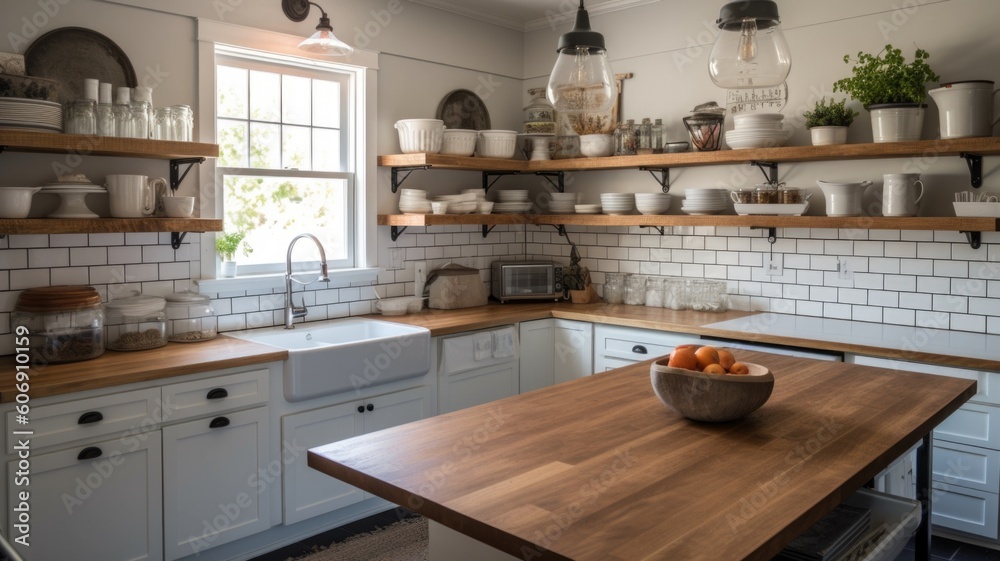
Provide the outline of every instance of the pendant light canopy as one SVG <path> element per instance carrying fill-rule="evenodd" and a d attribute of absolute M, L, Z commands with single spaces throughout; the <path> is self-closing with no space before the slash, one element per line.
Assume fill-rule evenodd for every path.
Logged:
<path fill-rule="evenodd" d="M 315 6 L 321 11 L 321 16 L 314 34 L 300 43 L 298 48 L 309 52 L 328 55 L 341 56 L 351 54 L 354 49 L 335 36 L 327 14 L 319 5 L 307 0 L 282 0 L 282 8 L 286 16 L 292 21 L 301 22 L 309 15 L 310 5 Z"/>
<path fill-rule="evenodd" d="M 582 0 L 576 15 L 576 22 L 573 30 L 561 36 L 557 47 L 558 58 L 552 71 L 546 92 L 548 100 L 552 103 L 557 112 L 605 112 L 613 106 L 615 94 L 614 77 L 608 61 L 603 34 L 591 30 L 588 14 Z"/>
<path fill-rule="evenodd" d="M 722 8 L 717 23 L 721 31 L 710 55 L 709 64 L 710 76 L 716 85 L 723 88 L 771 87 L 781 85 L 788 76 L 791 66 L 790 52 L 780 26 L 777 4 L 771 0 L 742 0 L 725 4 Z"/>

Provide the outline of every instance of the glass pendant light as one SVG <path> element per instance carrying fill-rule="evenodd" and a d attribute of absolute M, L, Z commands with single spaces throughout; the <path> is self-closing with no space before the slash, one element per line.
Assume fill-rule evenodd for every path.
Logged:
<path fill-rule="evenodd" d="M 588 13 L 582 0 L 577 12 L 575 26 L 572 31 L 561 36 L 557 49 L 558 57 L 551 74 L 546 92 L 548 100 L 552 103 L 557 112 L 605 112 L 613 106 L 615 97 L 614 77 L 608 61 L 603 34 L 591 30 Z"/>
<path fill-rule="evenodd" d="M 307 0 L 282 0 L 282 8 L 287 17 L 293 21 L 302 22 L 308 15 L 311 5 L 320 9 L 321 15 L 319 23 L 314 34 L 300 43 L 297 48 L 306 51 L 321 54 L 339 56 L 350 55 L 354 49 L 335 36 L 327 14 L 320 6 Z"/>
<path fill-rule="evenodd" d="M 709 72 L 714 83 L 721 88 L 745 88 L 778 86 L 784 82 L 791 68 L 790 52 L 781 29 L 777 6 L 773 0 L 742 0 L 725 4 L 722 8 L 717 23 L 721 31 L 711 53 L 709 61 Z"/>

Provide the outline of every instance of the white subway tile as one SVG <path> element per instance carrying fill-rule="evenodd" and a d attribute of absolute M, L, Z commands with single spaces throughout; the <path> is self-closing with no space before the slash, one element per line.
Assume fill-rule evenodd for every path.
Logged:
<path fill-rule="evenodd" d="M 768 311 L 781 314 L 793 314 L 795 311 L 797 302 L 799 301 L 774 298 L 769 301 Z"/>
<path fill-rule="evenodd" d="M 142 263 L 142 246 L 115 246 L 107 248 L 107 260 L 108 264 L 127 264 Z"/>
<path fill-rule="evenodd" d="M 854 273 L 854 284 L 855 288 L 864 289 L 870 289 L 881 290 L 884 286 L 884 276 L 880 274 L 864 273 Z"/>
<path fill-rule="evenodd" d="M 987 263 L 981 262 L 969 263 L 969 276 L 973 278 L 986 279 L 993 279 L 1000 278 L 1000 262 L 991 262 Z"/>
<path fill-rule="evenodd" d="M 705 238 L 700 236 L 685 236 L 682 240 L 682 246 L 684 249 L 695 250 L 701 250 L 705 248 Z"/>
<path fill-rule="evenodd" d="M 814 286 L 809 287 L 809 299 L 819 302 L 838 302 L 839 291 L 840 290 L 834 287 Z"/>
<path fill-rule="evenodd" d="M 254 329 L 274 326 L 283 321 L 283 315 L 278 315 L 278 312 L 268 311 L 260 311 L 245 314 L 247 329 Z M 317 319 L 315 315 L 316 310 L 310 310 L 311 313 L 307 316 L 307 320 L 313 320 Z"/>
<path fill-rule="evenodd" d="M 795 313 L 799 315 L 821 317 L 823 314 L 823 305 L 821 302 L 801 301 L 797 301 L 796 304 Z"/>
<path fill-rule="evenodd" d="M 815 255 L 810 257 L 811 267 L 814 271 L 838 271 L 839 260 L 837 256 Z"/>
<path fill-rule="evenodd" d="M 763 254 L 759 253 L 745 253 L 740 253 L 739 265 L 749 267 L 763 267 Z"/>
<path fill-rule="evenodd" d="M 911 310 L 888 307 L 883 309 L 883 322 L 888 324 L 912 326 L 915 325 L 915 311 Z"/>
<path fill-rule="evenodd" d="M 125 245 L 125 233 L 97 233 L 89 235 L 89 245 L 92 246 L 120 246 Z M 82 245 L 88 245 L 86 242 Z"/>
<path fill-rule="evenodd" d="M 40 248 L 49 247 L 49 235 L 33 235 L 14 235 L 9 237 L 8 246 L 10 249 L 33 248 Z"/>
<path fill-rule="evenodd" d="M 766 282 L 761 282 L 761 296 L 765 297 L 778 299 L 783 298 L 783 285 L 778 283 Z"/>
<path fill-rule="evenodd" d="M 46 286 L 50 285 L 49 269 L 23 269 L 19 270 L 14 270 L 10 271 L 10 290 L 19 290 Z"/>
<path fill-rule="evenodd" d="M 805 285 L 823 285 L 824 281 L 824 274 L 822 271 L 806 270 L 798 270 L 796 275 L 798 283 Z"/>
<path fill-rule="evenodd" d="M 858 256 L 881 257 L 884 255 L 884 243 L 880 241 L 856 241 L 854 244 L 854 255 Z"/>
<path fill-rule="evenodd" d="M 951 287 L 950 279 L 946 278 L 928 277 L 917 277 L 917 291 L 923 293 L 942 294 L 946 294 L 950 293 Z"/>
<path fill-rule="evenodd" d="M 693 254 L 693 260 L 695 263 L 710 264 L 716 264 L 716 251 L 699 250 L 695 250 Z"/>
<path fill-rule="evenodd" d="M 247 329 L 246 322 L 246 317 L 242 314 L 236 314 L 232 315 L 218 316 L 218 329 L 220 332 L 231 331 L 239 331 Z"/>
<path fill-rule="evenodd" d="M 661 263 L 658 274 L 666 276 L 681 276 L 683 271 L 683 265 L 678 263 L 674 263 Z"/>
<path fill-rule="evenodd" d="M 108 264 L 108 249 L 104 247 L 88 247 L 84 248 L 74 248 L 70 249 L 70 265 L 75 266 L 81 266 L 104 265 Z"/>
<path fill-rule="evenodd" d="M 713 237 L 705 239 L 705 249 L 709 250 L 718 251 L 726 251 L 728 248 L 728 239 L 720 237 Z"/>
<path fill-rule="evenodd" d="M 901 308 L 921 310 L 930 310 L 932 306 L 932 294 L 919 293 L 899 292 L 899 305 Z"/>
<path fill-rule="evenodd" d="M 939 312 L 947 312 L 968 313 L 968 298 L 963 296 L 959 296 L 948 294 L 934 294 L 932 309 Z"/>
<path fill-rule="evenodd" d="M 917 254 L 917 244 L 913 242 L 905 241 L 899 242 L 884 242 L 884 253 L 886 257 L 909 258 L 915 258 Z"/>
<path fill-rule="evenodd" d="M 782 238 L 802 239 L 810 237 L 810 229 L 806 228 L 783 228 L 781 231 Z"/>
<path fill-rule="evenodd" d="M 951 245 L 942 243 L 917 243 L 917 257 L 921 259 L 951 259 Z"/>
<path fill-rule="evenodd" d="M 900 239 L 904 241 L 933 241 L 933 231 L 913 230 L 904 230 L 900 232 Z"/>
<path fill-rule="evenodd" d="M 926 276 L 933 275 L 933 261 L 914 259 L 902 259 L 900 262 L 900 273 L 908 275 L 921 275 Z"/>
<path fill-rule="evenodd" d="M 839 237 L 839 230 L 834 229 L 813 228 L 811 231 L 811 236 L 815 239 L 820 239 L 837 240 Z"/>
<path fill-rule="evenodd" d="M 1000 317 L 1000 300 L 992 298 L 970 298 L 969 304 L 971 311 L 989 316 L 996 316 Z"/>
<path fill-rule="evenodd" d="M 356 302 L 351 302 L 349 306 L 351 316 L 366 315 L 373 313 L 373 305 L 372 301 L 360 301 Z"/>
<path fill-rule="evenodd" d="M 854 243 L 856 242 L 845 240 L 827 240 L 824 245 L 824 252 L 828 255 L 840 255 L 844 256 L 853 255 L 854 251 Z"/>
<path fill-rule="evenodd" d="M 125 241 L 126 245 L 155 245 L 159 244 L 159 239 L 157 233 L 125 233 Z"/>
<path fill-rule="evenodd" d="M 121 283 L 126 281 L 124 266 L 120 265 L 112 266 L 96 266 L 90 267 L 90 282 L 94 284 L 114 284 Z"/>
<path fill-rule="evenodd" d="M 868 230 L 864 229 L 839 229 L 839 235 L 840 239 L 845 240 L 868 240 Z"/>
<path fill-rule="evenodd" d="M 87 234 L 53 234 L 49 236 L 49 247 L 83 247 L 88 245 L 88 238 Z"/>
<path fill-rule="evenodd" d="M 986 317 L 978 315 L 971 315 L 952 313 L 950 316 L 950 330 L 966 331 L 978 333 L 983 333 L 986 329 Z"/>
<path fill-rule="evenodd" d="M 967 243 L 960 243 L 958 244 L 952 244 L 951 249 L 952 255 L 952 259 L 966 261 L 987 261 L 988 257 L 988 251 L 984 250 L 985 248 L 981 246 L 979 249 L 974 249 Z"/>
<path fill-rule="evenodd" d="M 150 282 L 145 282 L 141 284 L 141 293 L 149 295 L 160 296 L 165 296 L 172 293 L 174 290 L 174 286 L 172 281 L 152 281 Z"/>
<path fill-rule="evenodd" d="M 868 304 L 872 306 L 877 306 L 887 308 L 895 308 L 899 306 L 899 293 L 893 291 L 871 290 L 868 293 Z"/>
<path fill-rule="evenodd" d="M 740 282 L 738 286 L 738 294 L 752 296 L 760 296 L 762 289 L 762 284 L 758 282 Z"/>
<path fill-rule="evenodd" d="M 801 255 L 793 253 L 783 254 L 783 264 L 784 268 L 801 269 L 808 269 L 810 266 L 810 257 L 806 255 Z"/>
<path fill-rule="evenodd" d="M 934 236 L 933 240 L 936 242 L 941 242 L 954 244 L 961 243 L 968 243 L 964 234 L 960 232 L 946 231 L 934 231 Z"/>
<path fill-rule="evenodd" d="M 780 285 L 782 288 L 781 297 L 788 299 L 805 300 L 810 298 L 810 289 L 808 286 L 794 285 Z"/>
<path fill-rule="evenodd" d="M 716 258 L 718 264 L 723 265 L 739 265 L 739 258 L 740 254 L 737 252 L 726 251 L 724 252 L 718 252 Z"/>
<path fill-rule="evenodd" d="M 90 284 L 89 271 L 88 267 L 70 267 L 66 268 L 54 268 L 50 270 L 51 282 L 53 286 L 62 285 L 85 285 Z"/>
<path fill-rule="evenodd" d="M 9 290 L 9 272 L 5 270 L 0 270 L 0 291 L 4 291 Z M 86 282 L 82 284 L 87 284 Z"/>
<path fill-rule="evenodd" d="M 1000 317 L 990 317 L 987 321 L 987 328 L 986 332 L 990 334 L 996 335 L 1000 335 Z"/>
<path fill-rule="evenodd" d="M 158 280 L 159 268 L 157 264 L 133 264 L 125 266 L 125 278 L 126 282 L 142 282 Z"/>
<path fill-rule="evenodd" d="M 628 250 L 628 259 L 635 261 L 649 261 L 651 252 L 648 248 L 643 248 L 635 247 Z"/>
<path fill-rule="evenodd" d="M 661 236 L 660 241 L 660 247 L 670 249 L 681 249 L 681 238 L 677 236 L 669 235 Z"/>
<path fill-rule="evenodd" d="M 21 249 L 6 249 L 4 250 L 0 250 L 0 261 L 4 269 L 23 269 L 28 267 L 28 254 L 27 250 Z"/>
<path fill-rule="evenodd" d="M 259 297 L 255 296 L 235 298 L 231 300 L 232 312 L 241 314 L 251 312 L 255 312 L 260 311 Z"/>
<path fill-rule="evenodd" d="M 950 314 L 941 312 L 923 311 L 916 311 L 916 326 L 934 329 L 948 329 L 950 324 Z"/>
<path fill-rule="evenodd" d="M 865 305 L 868 303 L 868 293 L 866 290 L 862 290 L 847 288 L 840 288 L 838 294 L 838 302 L 846 304 Z"/>
<path fill-rule="evenodd" d="M 739 227 L 722 227 L 720 226 L 715 228 L 715 235 L 720 237 L 724 237 L 739 236 Z"/>
<path fill-rule="evenodd" d="M 728 274 L 727 267 L 723 266 L 715 265 L 706 265 L 704 271 L 705 269 L 705 278 L 714 279 L 720 279 L 724 280 L 728 278 Z"/>
<path fill-rule="evenodd" d="M 900 230 L 871 230 L 869 233 L 869 240 L 896 241 L 900 239 Z"/>
<path fill-rule="evenodd" d="M 769 243 L 765 233 L 764 237 L 755 237 L 751 238 L 751 251 L 761 253 L 770 252 L 772 247 L 770 243 Z"/>
<path fill-rule="evenodd" d="M 821 240 L 804 239 L 796 240 L 796 252 L 801 254 L 814 255 L 822 255 L 824 252 L 824 246 L 825 242 Z"/>
<path fill-rule="evenodd" d="M 900 260 L 896 258 L 871 258 L 869 261 L 869 268 L 872 273 L 879 273 L 898 274 L 900 271 Z"/>
<path fill-rule="evenodd" d="M 743 238 L 729 237 L 731 238 L 726 238 L 727 242 L 728 250 L 733 252 L 740 251 L 749 251 L 751 246 L 749 238 Z"/>
<path fill-rule="evenodd" d="M 851 305 L 831 303 L 824 303 L 824 311 L 823 316 L 828 318 L 841 319 L 852 319 L 852 309 Z"/>
<path fill-rule="evenodd" d="M 872 322 L 881 323 L 883 318 L 883 309 L 879 307 L 863 306 L 856 305 L 852 307 L 852 320 L 857 321 Z"/>
<path fill-rule="evenodd" d="M 951 294 L 963 296 L 986 297 L 986 285 L 985 281 L 978 279 L 951 279 Z M 977 309 L 973 311 L 980 313 Z"/>
<path fill-rule="evenodd" d="M 969 263 L 964 261 L 958 261 L 936 260 L 933 264 L 934 275 L 940 277 L 958 277 L 965 278 L 969 276 Z"/>
<path fill-rule="evenodd" d="M 682 249 L 674 249 L 672 252 L 672 260 L 679 263 L 694 263 L 694 253 L 692 250 Z"/>
<path fill-rule="evenodd" d="M 750 297 L 750 302 L 749 311 L 764 312 L 770 311 L 770 299 L 766 298 L 758 297 Z"/>
<path fill-rule="evenodd" d="M 142 247 L 142 263 L 160 263 L 173 262 L 175 257 L 173 248 L 169 245 L 151 245 Z"/>
<path fill-rule="evenodd" d="M 174 263 L 163 263 L 159 264 L 159 280 L 173 280 L 186 279 L 191 277 L 189 262 L 176 262 Z"/>

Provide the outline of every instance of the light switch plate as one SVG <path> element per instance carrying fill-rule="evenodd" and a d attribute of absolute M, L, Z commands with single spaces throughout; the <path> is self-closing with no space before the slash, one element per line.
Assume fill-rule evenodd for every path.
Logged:
<path fill-rule="evenodd" d="M 771 254 L 766 256 L 765 255 L 764 264 L 765 274 L 769 276 L 779 276 L 783 275 L 783 263 L 782 254 Z"/>
<path fill-rule="evenodd" d="M 414 296 L 422 296 L 423 294 L 427 278 L 427 263 L 424 261 L 414 262 Z"/>
<path fill-rule="evenodd" d="M 388 253 L 388 259 L 389 261 L 387 269 L 391 270 L 398 270 L 403 269 L 404 249 L 402 248 L 389 248 Z"/>

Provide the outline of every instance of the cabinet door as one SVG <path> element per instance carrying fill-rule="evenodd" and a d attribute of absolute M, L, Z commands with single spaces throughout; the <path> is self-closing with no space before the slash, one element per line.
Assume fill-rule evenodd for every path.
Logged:
<path fill-rule="evenodd" d="M 954 413 L 938 425 L 934 430 L 935 439 L 982 447 L 1000 451 L 1000 407 L 970 403 L 965 403 Z"/>
<path fill-rule="evenodd" d="M 998 539 L 998 511 L 1000 507 L 998 503 L 998 494 L 953 485 L 933 480 L 932 516 L 931 520 L 934 525 L 980 536 L 993 540 Z"/>
<path fill-rule="evenodd" d="M 168 561 L 183 557 L 266 530 L 270 525 L 268 480 L 262 474 L 269 474 L 268 411 L 267 406 L 187 422 L 163 428 L 164 495 L 164 536 L 165 556 Z"/>
<path fill-rule="evenodd" d="M 518 393 L 519 380 L 517 360 L 493 366 L 462 372 L 457 374 L 447 375 L 439 377 L 439 405 L 441 413 L 446 413 L 512 396 Z"/>
<path fill-rule="evenodd" d="M 104 561 L 162 561 L 161 433 L 157 430 L 144 433 L 142 439 L 116 439 L 31 457 L 30 487 L 16 486 L 17 460 L 9 461 L 7 465 L 9 527 L 5 534 L 26 561 L 45 561 L 79 559 L 100 559 Z M 29 547 L 18 546 L 14 539 L 20 535 L 15 526 L 22 491 L 29 491 L 30 519 Z"/>
<path fill-rule="evenodd" d="M 427 418 L 433 415 L 430 409 L 430 389 L 427 385 L 420 387 L 365 399 L 365 411 L 363 415 L 363 432 L 366 434 Z"/>
<path fill-rule="evenodd" d="M 363 415 L 357 408 L 363 406 L 361 401 L 331 406 L 282 417 L 282 437 L 285 447 L 295 451 L 292 461 L 284 460 L 283 475 L 283 523 L 288 525 L 362 501 L 363 493 L 355 487 L 308 467 L 306 451 L 310 448 L 346 439 L 361 434 L 363 430 Z"/>
<path fill-rule="evenodd" d="M 554 335 L 554 320 L 549 319 L 521 322 L 519 326 L 520 351 L 519 380 L 519 394 L 534 390 L 548 387 L 554 384 L 554 373 L 555 369 L 553 348 L 555 344 Z"/>
<path fill-rule="evenodd" d="M 594 326 L 594 365 L 597 373 L 667 355 L 679 344 L 697 342 L 699 336 L 663 332 L 659 331 L 598 324 Z"/>
<path fill-rule="evenodd" d="M 554 383 L 560 383 L 593 374 L 593 327 L 592 323 L 556 319 L 554 326 Z"/>
<path fill-rule="evenodd" d="M 944 483 L 982 490 L 993 493 L 1000 493 L 1000 452 L 974 446 L 968 446 L 940 440 L 935 438 L 933 446 L 933 479 Z"/>

